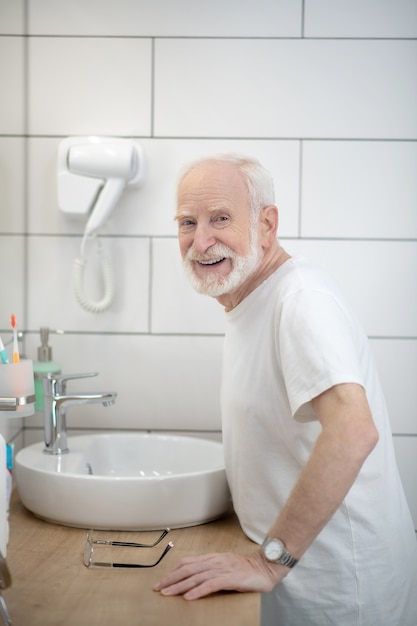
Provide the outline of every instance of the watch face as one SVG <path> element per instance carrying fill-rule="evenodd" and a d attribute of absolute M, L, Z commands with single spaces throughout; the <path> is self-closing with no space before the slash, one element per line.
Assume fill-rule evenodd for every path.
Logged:
<path fill-rule="evenodd" d="M 272 539 L 264 546 L 264 554 L 268 560 L 275 561 L 279 559 L 282 555 L 284 551 L 284 547 L 282 542 L 277 539 Z"/>

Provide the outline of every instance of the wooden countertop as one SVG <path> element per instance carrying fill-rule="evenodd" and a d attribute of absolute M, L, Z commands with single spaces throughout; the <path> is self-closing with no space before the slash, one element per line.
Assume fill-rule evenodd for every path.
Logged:
<path fill-rule="evenodd" d="M 187 601 L 180 597 L 165 598 L 152 590 L 153 584 L 183 556 L 216 551 L 229 551 L 244 552 L 253 548 L 253 543 L 244 536 L 234 514 L 208 524 L 171 531 L 161 545 L 171 540 L 175 545 L 157 567 L 148 569 L 135 569 L 85 568 L 82 559 L 86 530 L 46 523 L 38 519 L 26 510 L 15 493 L 12 498 L 10 518 L 10 537 L 7 554 L 7 561 L 12 577 L 12 586 L 3 593 L 14 626 L 183 626 L 187 625 L 198 626 L 258 626 L 260 601 L 257 593 L 220 593 L 195 601 Z M 122 533 L 123 537 L 133 541 L 139 538 L 138 533 Z M 117 533 L 100 532 L 100 536 L 113 536 Z"/>

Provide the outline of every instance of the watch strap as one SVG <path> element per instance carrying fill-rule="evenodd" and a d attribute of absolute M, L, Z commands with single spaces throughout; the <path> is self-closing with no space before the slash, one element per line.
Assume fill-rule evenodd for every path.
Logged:
<path fill-rule="evenodd" d="M 285 550 L 283 554 L 281 557 L 278 562 L 283 565 L 288 566 L 286 567 L 293 568 L 298 562 L 298 560 L 286 551 Z"/>
<path fill-rule="evenodd" d="M 286 549 L 285 545 L 283 541 L 279 539 L 266 536 L 262 544 L 263 549 L 270 541 L 276 540 L 281 543 L 283 547 L 283 552 L 278 559 L 272 560 L 265 556 L 270 562 L 275 562 L 283 565 L 287 567 L 292 568 L 298 563 L 298 559 L 292 556 Z"/>

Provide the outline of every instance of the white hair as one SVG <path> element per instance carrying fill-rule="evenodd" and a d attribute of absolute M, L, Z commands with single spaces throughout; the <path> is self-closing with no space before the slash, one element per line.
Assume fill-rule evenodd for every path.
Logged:
<path fill-rule="evenodd" d="M 275 204 L 274 182 L 271 175 L 261 164 L 257 159 L 233 153 L 221 153 L 206 157 L 201 158 L 193 162 L 186 167 L 181 174 L 178 184 L 178 189 L 186 176 L 197 167 L 212 163 L 230 163 L 236 165 L 238 170 L 243 178 L 248 190 L 252 215 L 252 220 L 255 222 L 259 216 L 261 209 L 266 206 Z"/>

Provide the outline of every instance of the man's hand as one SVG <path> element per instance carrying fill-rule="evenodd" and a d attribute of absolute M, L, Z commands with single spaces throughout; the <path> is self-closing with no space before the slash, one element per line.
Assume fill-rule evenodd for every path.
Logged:
<path fill-rule="evenodd" d="M 227 553 L 216 553 L 200 556 L 183 558 L 170 573 L 154 586 L 154 590 L 159 591 L 164 595 L 183 595 L 186 600 L 194 600 L 222 590 L 245 592 L 269 592 L 290 570 L 283 566 L 268 563 L 258 551 L 247 555 Z"/>

